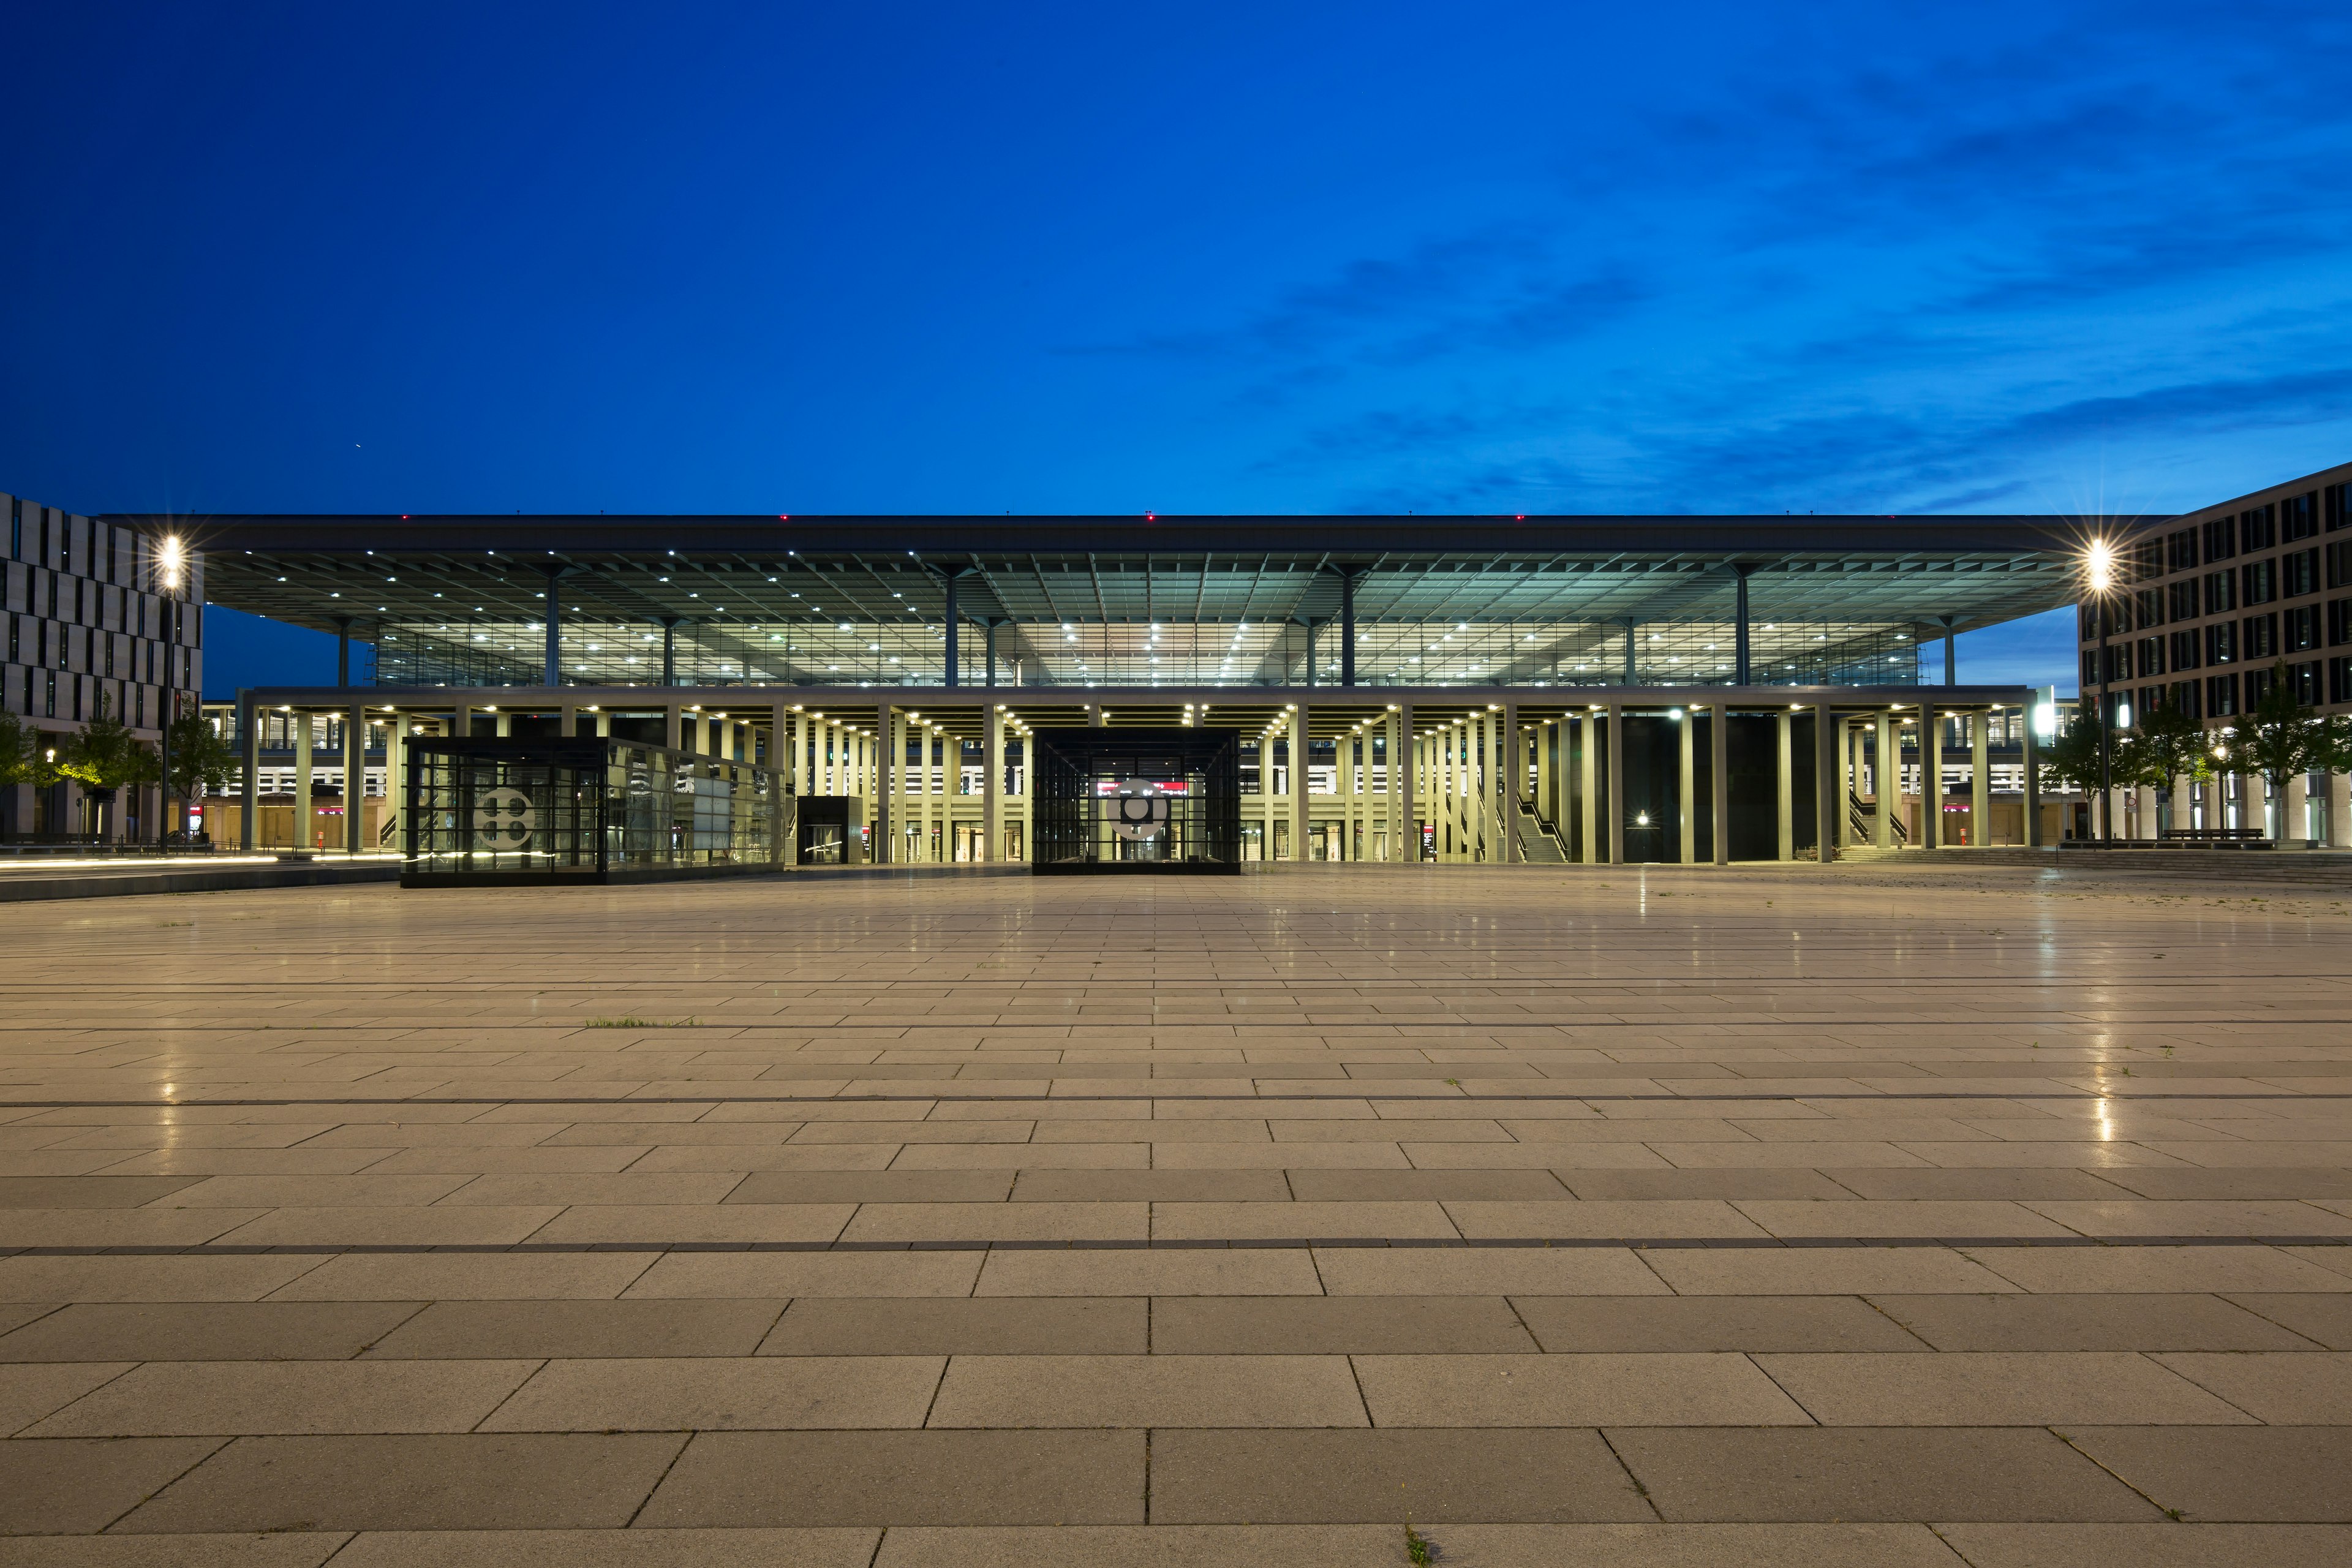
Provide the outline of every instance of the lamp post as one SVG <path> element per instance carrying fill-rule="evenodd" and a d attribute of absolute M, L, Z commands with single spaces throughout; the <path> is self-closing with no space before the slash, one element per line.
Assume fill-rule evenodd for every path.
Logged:
<path fill-rule="evenodd" d="M 2108 600 L 2116 570 L 2114 546 L 2104 539 L 2093 542 L 2086 552 L 2084 569 L 2098 621 L 2099 637 L 2098 673 L 2099 678 L 2098 730 L 2100 769 L 2100 840 L 2113 841 L 2111 728 L 2114 711 L 2109 698 L 2111 662 L 2109 651 L 2110 616 Z"/>
<path fill-rule="evenodd" d="M 185 580 L 185 551 L 183 542 L 175 536 L 166 536 L 156 542 L 157 580 L 162 589 L 165 652 L 163 679 L 164 702 L 160 740 L 161 779 L 158 789 L 162 808 L 158 841 L 159 851 L 165 848 L 176 817 L 172 805 L 172 725 L 178 716 L 176 683 L 180 601 L 178 596 Z"/>

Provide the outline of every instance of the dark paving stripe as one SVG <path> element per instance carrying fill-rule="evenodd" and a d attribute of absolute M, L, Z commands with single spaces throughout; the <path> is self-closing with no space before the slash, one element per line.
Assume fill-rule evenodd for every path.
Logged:
<path fill-rule="evenodd" d="M 1854 1091 L 1729 1093 L 1422 1094 L 1378 1089 L 1370 1086 L 1396 1079 L 1323 1079 L 1336 1085 L 1366 1084 L 1363 1093 L 1198 1094 L 1154 1092 L 1144 1087 L 1129 1093 L 1040 1094 L 689 1095 L 599 1097 L 422 1097 L 100 1100 L 0 1100 L 1 1110 L 462 1106 L 600 1106 L 689 1104 L 1028 1103 L 1124 1102 L 1141 1100 L 1248 1103 L 1358 1100 L 1446 1103 L 1577 1102 L 1753 1103 L 1845 1100 L 1893 1103 L 1912 1100 L 2193 1100 L 2322 1102 L 2352 1099 L 2352 1093 L 2160 1091 L 2132 1094 L 2095 1091 Z M 1232 1076 L 1276 1079 L 1291 1075 L 1267 1072 Z M 2243 1074 L 2217 1072 L 2216 1077 L 2239 1078 Z M 1139 1086 L 1170 1080 L 1137 1079 Z"/>
<path fill-rule="evenodd" d="M 1477 1248 L 1595 1248 L 1651 1250 L 1864 1249 L 2101 1248 L 2109 1247 L 2352 1247 L 2352 1236 L 2046 1237 L 1392 1237 L 1336 1236 L 1269 1238 L 1192 1239 L 992 1240 L 957 1238 L 881 1241 L 736 1242 L 607 1242 L 478 1244 L 353 1244 L 29 1247 L 0 1249 L 0 1258 L 27 1257 L 508 1254 L 1010 1251 L 1290 1249 L 1311 1247 Z"/>

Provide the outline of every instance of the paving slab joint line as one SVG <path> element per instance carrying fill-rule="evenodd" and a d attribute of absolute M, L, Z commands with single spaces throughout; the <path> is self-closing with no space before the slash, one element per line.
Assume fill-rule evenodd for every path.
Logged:
<path fill-rule="evenodd" d="M 87 1246 L 50 1245 L 0 1247 L 0 1258 L 16 1258 L 508 1255 L 824 1253 L 1030 1252 L 1481 1248 L 1680 1250 L 1935 1249 L 1958 1252 L 1986 1249 L 2352 1247 L 2352 1236 L 2217 1236 L 2118 1237 L 1318 1237 L 988 1239 L 950 1237 L 883 1241 L 673 1241 L 523 1242 L 509 1244 L 222 1244 Z"/>
<path fill-rule="evenodd" d="M 1863 1102 L 2087 1100 L 2159 1103 L 2171 1100 L 2318 1102 L 2352 1100 L 2352 1091 L 2159 1091 L 2126 1094 L 2105 1090 L 2031 1091 L 1851 1091 L 1720 1093 L 1419 1093 L 1381 1089 L 1373 1086 L 1396 1079 L 1318 1079 L 1339 1086 L 1364 1086 L 1363 1093 L 1157 1093 L 1146 1086 L 1132 1092 L 1062 1095 L 1033 1092 L 1018 1094 L 713 1095 L 507 1098 L 186 1099 L 165 1100 L 0 1100 L 0 1110 L 53 1110 L 268 1109 L 311 1107 L 579 1106 L 793 1104 L 815 1106 L 880 1103 L 1123 1103 L 1144 1100 L 1176 1102 L 1305 1103 L 1361 1099 L 1397 1103 L 1780 1103 L 1835 1100 Z M 1239 1071 L 1228 1076 L 1280 1079 L 1284 1073 Z M 1142 1086 L 1171 1080 L 1136 1079 Z M 855 1069 L 837 1076 L 856 1079 Z"/>

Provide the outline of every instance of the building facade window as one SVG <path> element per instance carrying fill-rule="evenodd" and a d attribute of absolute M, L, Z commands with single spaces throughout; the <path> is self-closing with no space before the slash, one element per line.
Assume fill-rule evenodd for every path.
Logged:
<path fill-rule="evenodd" d="M 2207 574 L 2204 578 L 2204 613 L 2208 616 L 2233 611 L 2237 608 L 2237 576 L 2233 571 L 2226 570 Z"/>
<path fill-rule="evenodd" d="M 2333 600 L 2326 605 L 2326 637 L 2328 647 L 2342 647 L 2352 643 L 2352 597 Z"/>
<path fill-rule="evenodd" d="M 2169 703 L 2172 708 L 2191 719 L 2202 719 L 2201 691 L 2202 682 L 2194 679 L 2173 682 L 2169 688 Z"/>
<path fill-rule="evenodd" d="M 2319 563 L 2317 547 L 2285 553 L 2280 558 L 2283 596 L 2290 598 L 2318 592 L 2320 585 Z"/>
<path fill-rule="evenodd" d="M 2198 582 L 2193 577 L 2170 584 L 2168 589 L 2169 618 L 2176 621 L 2192 619 L 2200 614 L 2200 597 Z"/>
<path fill-rule="evenodd" d="M 2200 564 L 2198 531 L 2193 528 L 2177 531 L 2168 536 L 2166 542 L 2168 570 L 2177 572 L 2194 569 Z"/>
<path fill-rule="evenodd" d="M 2219 664 L 2233 662 L 2237 657 L 2237 626 L 2235 622 L 2220 622 L 2206 626 L 2206 664 Z"/>
<path fill-rule="evenodd" d="M 2234 514 L 2226 514 L 2208 521 L 2202 527 L 2203 557 L 2209 563 L 2233 558 L 2238 552 L 2237 519 Z"/>
<path fill-rule="evenodd" d="M 2207 678 L 2207 717 L 2222 718 L 2235 715 L 2238 711 L 2238 683 L 2236 675 L 2232 673 Z"/>
<path fill-rule="evenodd" d="M 2200 636 L 2196 628 L 2173 632 L 2169 636 L 2170 668 L 2177 673 L 2197 668 L 2200 665 Z"/>
<path fill-rule="evenodd" d="M 2284 635 L 2286 651 L 2294 652 L 2315 649 L 2322 646 L 2319 621 L 2319 605 L 2314 605 L 2292 608 L 2282 613 Z"/>
<path fill-rule="evenodd" d="M 2247 662 L 2256 662 L 2275 657 L 2279 651 L 2277 614 L 2272 613 L 2243 617 L 2241 626 L 2241 658 Z"/>
<path fill-rule="evenodd" d="M 2248 563 L 2240 569 L 2240 603 L 2248 607 L 2272 602 L 2277 597 L 2278 582 L 2275 559 L 2266 559 Z"/>
<path fill-rule="evenodd" d="M 2321 700 L 2322 682 L 2322 663 L 2318 659 L 2294 663 L 2286 668 L 2287 679 L 2299 705 L 2306 707 L 2317 706 Z"/>
<path fill-rule="evenodd" d="M 2276 509 L 2274 505 L 2264 505 L 2240 514 L 2238 534 L 2239 548 L 2242 552 L 2250 553 L 2273 548 L 2276 542 Z"/>
<path fill-rule="evenodd" d="M 2290 542 L 2314 537 L 2320 531 L 2318 493 L 2314 491 L 2279 502 L 2279 521 L 2282 542 Z"/>
<path fill-rule="evenodd" d="M 2257 708 L 2273 682 L 2274 670 L 2263 668 L 2250 668 L 2242 674 L 2242 695 L 2245 707 L 2250 712 Z"/>
<path fill-rule="evenodd" d="M 2327 660 L 2329 703 L 2334 704 L 2352 703 L 2352 657 L 2339 656 Z"/>

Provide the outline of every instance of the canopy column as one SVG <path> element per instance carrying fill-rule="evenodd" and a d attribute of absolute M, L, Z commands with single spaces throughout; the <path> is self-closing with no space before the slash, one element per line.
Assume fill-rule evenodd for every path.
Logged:
<path fill-rule="evenodd" d="M 1728 865 L 1730 831 L 1728 765 L 1730 709 L 1727 702 L 1717 702 L 1710 710 L 1710 746 L 1709 795 L 1712 858 L 1716 865 Z"/>
<path fill-rule="evenodd" d="M 1793 773 L 1793 714 L 1783 711 L 1776 716 L 1776 801 L 1777 858 L 1782 861 L 1793 860 L 1795 852 Z"/>
<path fill-rule="evenodd" d="M 1922 703 L 1918 716 L 1921 831 L 1920 847 L 1928 849 L 1942 848 L 1943 828 L 1941 818 L 1942 791 L 1942 721 L 1930 705 Z"/>
<path fill-rule="evenodd" d="M 1522 864 L 1526 858 L 1519 832 L 1521 814 L 1519 808 L 1525 786 L 1527 768 L 1516 704 L 1506 704 L 1495 717 L 1501 786 L 1497 799 L 1503 861 L 1507 864 Z"/>
<path fill-rule="evenodd" d="M 1601 773 L 1601 716 L 1589 710 L 1578 717 L 1578 795 L 1579 830 L 1581 857 L 1585 864 L 1602 864 L 1601 816 L 1600 812 Z"/>
<path fill-rule="evenodd" d="M 366 847 L 364 826 L 367 718 L 363 706 L 354 701 L 345 713 L 343 758 L 344 784 L 344 848 L 348 854 L 357 855 Z"/>
<path fill-rule="evenodd" d="M 1891 710 L 1882 709 L 1875 716 L 1874 753 L 1872 765 L 1874 808 L 1872 837 L 1874 847 L 1885 850 L 1894 847 L 1895 813 L 1899 809 L 1901 798 L 1901 764 L 1898 727 Z"/>
<path fill-rule="evenodd" d="M 1970 845 L 1977 847 L 1990 847 L 1990 784 L 1989 750 L 1990 710 L 1979 709 L 1970 715 Z"/>
<path fill-rule="evenodd" d="M 1696 858 L 1697 801 L 1696 759 L 1696 731 L 1699 709 L 1687 706 L 1683 710 L 1678 739 L 1678 863 L 1694 864 Z"/>
<path fill-rule="evenodd" d="M 1814 721 L 1816 844 L 1817 858 L 1824 864 L 1835 858 L 1838 820 L 1843 815 L 1840 793 L 1843 782 L 1837 776 L 1839 760 L 1833 711 L 1826 703 L 1816 703 L 1811 710 Z"/>
<path fill-rule="evenodd" d="M 1607 794 L 1606 797 L 1608 862 L 1615 866 L 1624 863 L 1624 783 L 1623 714 L 1622 702 L 1612 700 L 1606 707 L 1606 763 Z M 1629 622 L 1628 663 L 1632 663 L 1631 626 Z"/>
<path fill-rule="evenodd" d="M 1002 705 L 991 705 L 982 710 L 982 822 L 979 850 L 974 858 L 991 862 L 1003 858 L 1001 798 L 1003 785 L 1004 755 Z"/>
<path fill-rule="evenodd" d="M 313 715 L 306 710 L 299 710 L 290 715 L 295 766 L 295 801 L 289 843 L 291 847 L 307 851 L 315 847 L 311 827 L 312 798 L 312 757 L 315 742 L 312 731 Z"/>
<path fill-rule="evenodd" d="M 259 807 L 258 769 L 260 714 L 249 689 L 240 690 L 237 699 L 237 718 L 241 768 L 240 848 L 248 854 L 257 847 L 257 822 Z"/>

